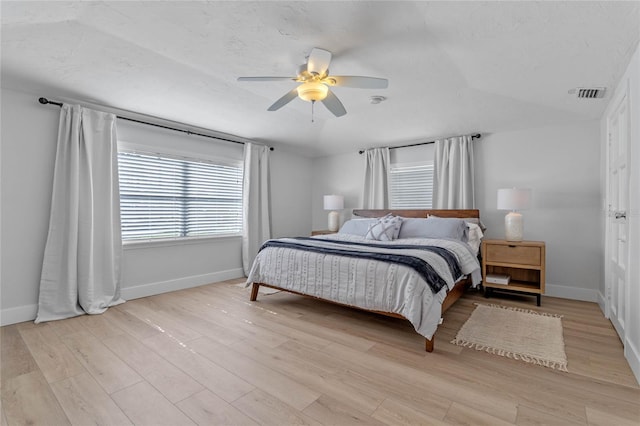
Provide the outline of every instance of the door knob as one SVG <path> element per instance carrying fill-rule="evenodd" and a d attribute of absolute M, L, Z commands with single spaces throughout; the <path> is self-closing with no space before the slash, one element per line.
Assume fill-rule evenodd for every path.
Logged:
<path fill-rule="evenodd" d="M 614 214 L 615 219 L 626 219 L 626 211 L 615 211 Z"/>

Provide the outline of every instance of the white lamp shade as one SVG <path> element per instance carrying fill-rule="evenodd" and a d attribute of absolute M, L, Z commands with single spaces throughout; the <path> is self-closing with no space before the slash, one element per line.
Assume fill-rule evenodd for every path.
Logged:
<path fill-rule="evenodd" d="M 500 210 L 512 210 L 510 211 L 523 210 L 529 208 L 531 197 L 531 189 L 525 188 L 508 188 L 504 189 L 498 189 L 497 198 L 497 209 Z"/>
<path fill-rule="evenodd" d="M 344 196 L 338 195 L 324 195 L 324 210 L 340 210 L 344 209 Z"/>

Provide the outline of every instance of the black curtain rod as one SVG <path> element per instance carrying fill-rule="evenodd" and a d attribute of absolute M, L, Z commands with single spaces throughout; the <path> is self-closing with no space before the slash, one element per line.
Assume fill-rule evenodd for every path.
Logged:
<path fill-rule="evenodd" d="M 166 129 L 181 132 L 186 133 L 190 135 L 194 135 L 211 138 L 224 141 L 229 142 L 240 144 L 246 144 L 243 142 L 237 141 L 209 135 L 171 127 L 139 120 L 120 116 L 116 116 L 117 118 L 129 121 L 143 124 Z M 37 100 L 44 105 L 49 104 L 56 105 L 62 108 L 63 104 L 62 103 L 48 100 L 47 98 L 41 97 Z M 270 151 L 274 151 L 274 147 L 269 147 Z"/>
<path fill-rule="evenodd" d="M 410 147 L 423 145 L 432 144 L 436 142 L 434 141 L 426 141 L 428 142 L 423 142 L 405 145 L 399 146 L 389 147 L 389 149 L 393 149 Z M 478 133 L 477 134 L 471 135 L 471 139 L 477 139 L 481 138 L 482 134 Z M 363 154 L 366 150 L 361 150 L 360 149 L 359 154 Z"/>

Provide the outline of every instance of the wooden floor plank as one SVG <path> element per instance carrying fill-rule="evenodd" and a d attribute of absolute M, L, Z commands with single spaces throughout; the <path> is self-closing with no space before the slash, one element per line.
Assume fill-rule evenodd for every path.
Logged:
<path fill-rule="evenodd" d="M 147 346 L 127 335 L 120 335 L 104 341 L 106 346 L 160 392 L 170 401 L 175 403 L 203 390 L 203 386 L 190 376 L 154 352 L 149 350 Z"/>
<path fill-rule="evenodd" d="M 70 423 L 54 394 L 40 371 L 32 371 L 6 380 L 2 388 L 3 409 L 9 425 L 69 425 Z"/>
<path fill-rule="evenodd" d="M 41 425 L 102 423 L 119 424 L 247 424 L 408 424 L 431 425 L 455 424 L 582 425 L 640 425 L 640 388 L 626 360 L 615 329 L 594 303 L 544 297 L 540 308 L 532 298 L 504 296 L 485 299 L 478 291 L 469 291 L 447 312 L 435 338 L 435 352 L 425 353 L 423 339 L 412 330 L 410 323 L 285 293 L 262 296 L 250 303 L 247 291 L 234 285 L 239 279 L 159 295 L 124 303 L 96 316 L 83 316 L 41 324 L 30 322 L 1 327 L 0 425 L 29 424 Z M 562 315 L 569 372 L 563 372 L 450 344 L 478 303 L 493 303 Z"/>
<path fill-rule="evenodd" d="M 5 414 L 4 409 L 2 405 L 2 398 L 0 398 L 0 426 L 8 426 L 8 421 Z"/>
<path fill-rule="evenodd" d="M 70 421 L 73 424 L 118 425 L 132 425 L 128 418 L 94 379 L 90 374 L 85 372 L 79 375 L 50 384 L 53 391 Z"/>
<path fill-rule="evenodd" d="M 582 421 L 572 420 L 565 418 L 558 417 L 552 414 L 540 410 L 539 407 L 529 407 L 520 403 L 518 409 L 518 413 L 516 423 L 519 426 L 536 426 L 540 425 L 555 426 L 573 426 L 586 425 L 586 423 Z"/>
<path fill-rule="evenodd" d="M 279 372 L 241 353 L 212 341 L 206 337 L 190 342 L 190 347 L 210 360 L 256 387 L 280 399 L 298 410 L 302 410 L 318 398 L 320 394 Z"/>
<path fill-rule="evenodd" d="M 506 426 L 514 423 L 507 422 L 488 413 L 472 409 L 470 406 L 455 402 L 454 401 L 448 412 L 444 419 L 445 422 L 451 425 L 463 425 L 486 426 Z"/>
<path fill-rule="evenodd" d="M 326 395 L 323 395 L 302 411 L 304 413 L 324 424 L 337 425 L 363 425 L 384 426 L 385 424 L 364 413 L 360 412 L 352 407 L 336 399 Z"/>
<path fill-rule="evenodd" d="M 82 319 L 82 325 L 92 333 L 98 340 L 102 340 L 113 337 L 125 334 L 126 332 L 121 328 L 117 326 L 114 322 L 110 320 L 109 316 L 104 314 L 92 315 L 86 315 L 78 318 Z"/>
<path fill-rule="evenodd" d="M 82 373 L 86 371 L 73 355 L 69 349 L 60 339 L 51 327 L 42 326 L 22 330 L 20 333 L 41 371 L 49 383 L 69 378 Z"/>
<path fill-rule="evenodd" d="M 254 386 L 193 350 L 188 344 L 176 341 L 168 336 L 158 336 L 146 339 L 142 342 L 205 387 L 226 401 L 231 402 L 253 390 Z"/>
<path fill-rule="evenodd" d="M 372 417 L 389 425 L 405 425 L 438 426 L 446 425 L 446 423 L 439 416 L 435 415 L 428 409 L 420 410 L 410 407 L 387 397 L 373 413 Z M 449 407 L 447 407 L 447 412 Z"/>
<path fill-rule="evenodd" d="M 606 412 L 590 407 L 586 407 L 586 412 L 589 426 L 609 426 L 613 425 L 620 426 L 636 426 L 640 425 L 640 416 L 636 416 L 632 418 L 623 418 L 611 412 Z"/>
<path fill-rule="evenodd" d="M 208 390 L 204 390 L 175 404 L 196 423 L 200 425 L 225 425 L 248 426 L 255 426 L 259 424 L 227 402 L 223 400 Z"/>
<path fill-rule="evenodd" d="M 320 425 L 322 424 L 300 411 L 295 409 L 283 402 L 279 399 L 259 389 L 255 390 L 233 402 L 232 405 L 261 425 L 270 425 L 274 426 L 289 425 Z"/>
<path fill-rule="evenodd" d="M 427 391 L 437 390 L 438 395 L 453 401 L 460 401 L 479 410 L 491 411 L 492 415 L 499 417 L 507 421 L 515 421 L 517 406 L 511 397 L 491 394 L 483 390 L 476 390 L 469 387 L 463 380 L 456 385 L 452 385 L 450 378 L 442 378 L 434 374 L 397 363 L 392 363 L 369 354 L 360 352 L 339 344 L 332 344 L 322 351 L 340 359 L 350 359 L 354 365 L 353 369 L 366 376 L 378 373 L 395 378 L 405 383 Z"/>
<path fill-rule="evenodd" d="M 146 425 L 151 426 L 171 426 L 180 425 L 182 426 L 195 425 L 195 423 L 173 404 L 167 400 L 154 388 L 148 382 L 141 382 L 121 390 L 112 395 L 113 399 L 135 425 L 140 426 Z"/>
<path fill-rule="evenodd" d="M 328 394 L 348 404 L 358 410 L 368 413 L 372 412 L 385 399 L 375 389 L 371 389 L 364 386 L 358 387 L 354 381 L 346 381 L 347 373 L 341 369 L 325 369 L 311 361 L 303 359 L 296 354 L 292 354 L 287 349 L 262 347 L 250 342 L 234 345 L 233 347 L 255 360 L 322 394 Z"/>
<path fill-rule="evenodd" d="M 34 358 L 29 349 L 26 345 L 16 325 L 3 326 L 0 330 L 0 356 L 1 386 L 4 387 L 4 383 L 8 380 L 29 373 L 39 371 L 38 366 Z"/>
<path fill-rule="evenodd" d="M 118 305 L 118 306 L 111 308 L 104 313 L 102 315 L 109 321 L 137 339 L 140 340 L 162 334 L 161 331 L 136 317 L 120 309 L 125 305 Z"/>
<path fill-rule="evenodd" d="M 154 304 L 150 298 L 135 299 L 129 303 L 121 305 L 119 309 L 136 317 L 162 333 L 184 342 L 200 337 L 201 334 L 191 329 L 164 312 L 154 309 Z"/>
<path fill-rule="evenodd" d="M 136 372 L 114 354 L 102 343 L 87 331 L 83 331 L 65 336 L 61 339 L 83 366 L 105 390 L 109 394 L 143 380 Z"/>

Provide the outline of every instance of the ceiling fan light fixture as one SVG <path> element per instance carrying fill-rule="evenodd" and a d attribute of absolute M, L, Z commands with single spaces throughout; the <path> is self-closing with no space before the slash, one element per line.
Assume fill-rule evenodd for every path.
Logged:
<path fill-rule="evenodd" d="M 302 84 L 297 87 L 298 96 L 302 99 L 309 102 L 316 101 L 322 101 L 327 97 L 328 93 L 328 88 L 325 84 L 313 81 L 309 81 Z"/>

